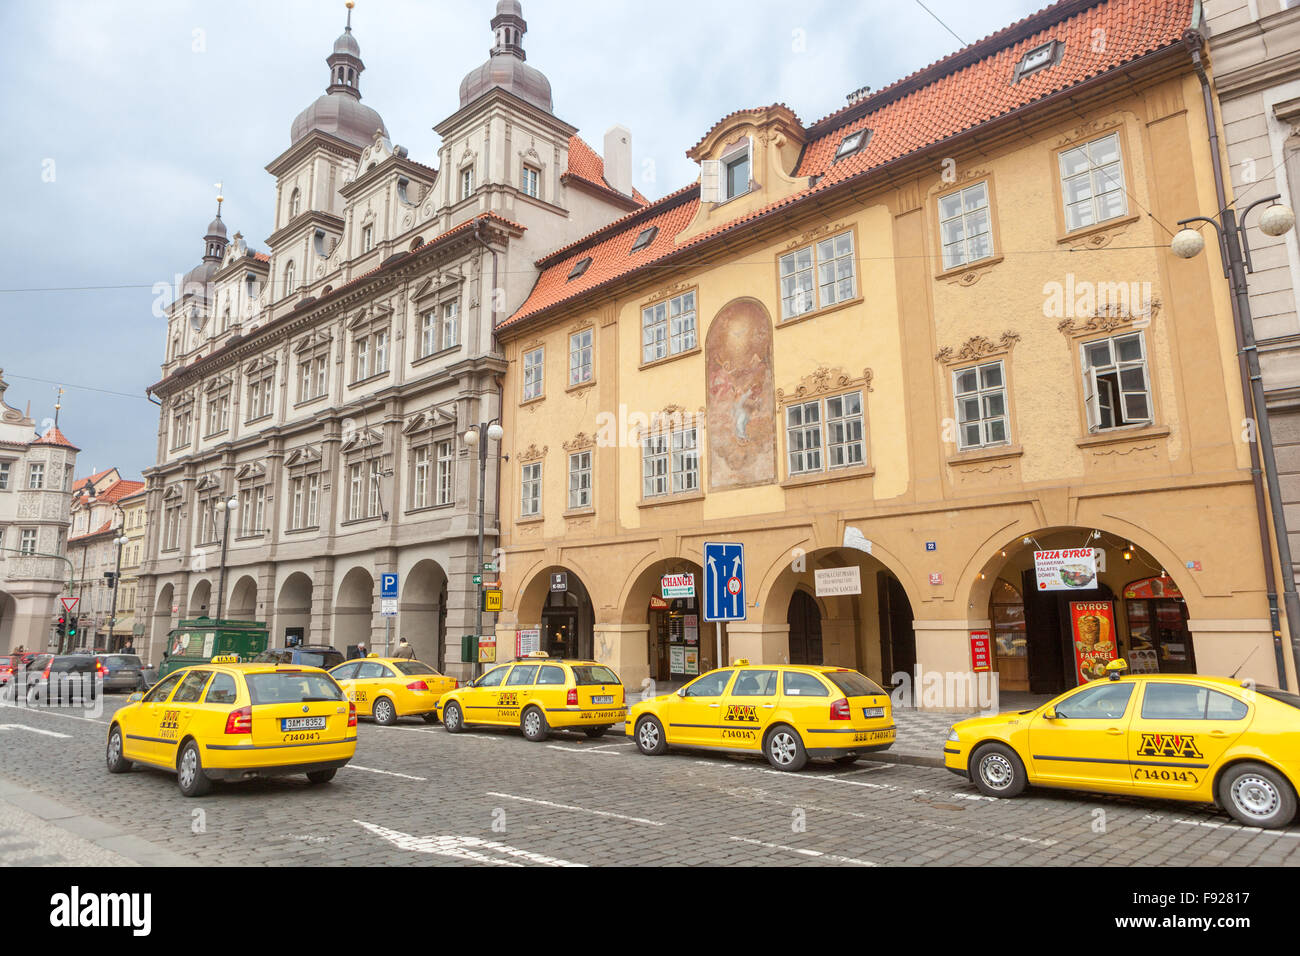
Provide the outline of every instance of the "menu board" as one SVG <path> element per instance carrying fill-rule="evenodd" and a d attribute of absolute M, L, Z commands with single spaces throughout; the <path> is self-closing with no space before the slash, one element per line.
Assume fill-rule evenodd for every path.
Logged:
<path fill-rule="evenodd" d="M 1097 602 L 1070 602 L 1071 628 L 1075 652 L 1076 678 L 1080 684 L 1106 676 L 1106 665 L 1117 657 L 1117 634 L 1113 611 L 1113 601 Z"/>
<path fill-rule="evenodd" d="M 684 673 L 693 676 L 699 674 L 699 653 L 697 649 L 691 648 L 686 648 L 684 654 Z"/>
<path fill-rule="evenodd" d="M 686 674 L 686 648 L 682 645 L 671 645 L 669 649 L 670 655 L 670 672 L 676 674 Z"/>
<path fill-rule="evenodd" d="M 683 617 L 684 631 L 684 637 L 686 645 L 694 645 L 698 644 L 699 638 L 699 616 L 695 614 L 688 614 Z"/>

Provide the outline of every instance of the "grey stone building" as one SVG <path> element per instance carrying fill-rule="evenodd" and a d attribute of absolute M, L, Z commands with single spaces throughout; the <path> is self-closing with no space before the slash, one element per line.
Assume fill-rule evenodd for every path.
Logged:
<path fill-rule="evenodd" d="M 386 633 L 378 586 L 381 573 L 400 574 L 399 615 L 390 639 L 405 635 L 425 661 L 461 675 L 460 637 L 473 632 L 477 599 L 478 457 L 462 438 L 469 427 L 498 418 L 503 358 L 493 343 L 494 318 L 519 306 L 533 286 L 539 257 L 645 204 L 632 187 L 629 136 L 620 126 L 607 133 L 603 159 L 554 113 L 549 81 L 525 61 L 520 3 L 502 0 L 491 23 L 495 42 L 488 60 L 464 77 L 458 110 L 435 127 L 442 139 L 435 166 L 419 162 L 392 141 L 380 115 L 360 98 L 364 62 L 350 23 L 329 54 L 327 90 L 292 121 L 289 146 L 266 166 L 276 181 L 274 228 L 265 254 L 254 250 L 217 215 L 203 237 L 203 260 L 185 275 L 169 308 L 161 379 L 149 390 L 160 404 L 157 464 L 146 472 L 150 519 L 138 598 L 156 658 L 159 639 L 179 618 L 206 615 L 267 621 L 277 644 L 290 635 L 342 648 L 362 642 L 382 650 Z M 492 445 L 486 486 L 487 553 L 495 551 L 497 447 Z M 220 561 L 227 513 L 214 507 L 233 496 L 240 502 L 230 521 L 223 593 Z"/>

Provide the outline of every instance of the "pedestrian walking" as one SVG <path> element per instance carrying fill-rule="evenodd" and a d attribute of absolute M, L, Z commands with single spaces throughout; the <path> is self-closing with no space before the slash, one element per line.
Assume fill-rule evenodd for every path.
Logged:
<path fill-rule="evenodd" d="M 400 639 L 394 655 L 396 658 L 401 659 L 413 660 L 415 657 L 414 650 L 404 637 Z"/>
<path fill-rule="evenodd" d="M 363 643 L 359 643 L 357 646 L 357 657 L 363 659 L 367 657 L 367 646 Z"/>

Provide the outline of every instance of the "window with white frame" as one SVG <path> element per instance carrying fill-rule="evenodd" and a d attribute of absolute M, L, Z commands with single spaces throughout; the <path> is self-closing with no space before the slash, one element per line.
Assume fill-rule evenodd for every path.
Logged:
<path fill-rule="evenodd" d="M 442 304 L 441 310 L 442 314 L 440 333 L 440 349 L 446 349 L 453 348 L 459 344 L 459 300 L 452 300 Z"/>
<path fill-rule="evenodd" d="M 386 324 L 374 325 L 354 334 L 353 351 L 353 384 L 388 371 L 389 347 L 389 330 Z"/>
<path fill-rule="evenodd" d="M 592 377 L 592 353 L 593 329 L 587 328 L 569 336 L 569 382 L 571 386 L 590 381 Z"/>
<path fill-rule="evenodd" d="M 535 198 L 540 198 L 540 175 L 539 170 L 528 165 L 523 165 L 521 175 L 521 188 L 524 193 Z"/>
<path fill-rule="evenodd" d="M 696 306 L 695 291 L 690 291 L 663 302 L 656 303 L 643 309 L 643 362 L 647 363 L 694 349 L 697 343 L 696 332 Z"/>
<path fill-rule="evenodd" d="M 253 421 L 270 416 L 273 410 L 274 376 L 274 368 L 269 368 L 263 371 L 253 374 L 248 385 L 248 405 L 246 421 Z"/>
<path fill-rule="evenodd" d="M 421 315 L 419 357 L 423 358 L 438 351 L 438 336 L 439 326 L 437 310 L 429 310 Z"/>
<path fill-rule="evenodd" d="M 296 291 L 295 268 L 294 261 L 287 262 L 284 272 L 284 295 L 290 295 Z"/>
<path fill-rule="evenodd" d="M 452 503 L 454 499 L 454 442 L 448 439 L 435 444 L 436 463 L 436 505 L 447 505 Z"/>
<path fill-rule="evenodd" d="M 427 508 L 430 504 L 430 500 L 432 469 L 432 462 L 431 449 L 427 444 L 414 450 L 412 461 L 412 509 Z"/>
<path fill-rule="evenodd" d="M 319 490 L 320 475 L 314 474 L 301 474 L 291 478 L 289 484 L 290 491 L 289 530 L 301 530 L 318 526 Z"/>
<path fill-rule="evenodd" d="M 240 535 L 244 537 L 260 535 L 264 532 L 265 507 L 266 503 L 266 486 L 240 489 Z"/>
<path fill-rule="evenodd" d="M 521 472 L 521 517 L 535 516 L 540 514 L 541 494 L 542 462 L 524 463 Z"/>
<path fill-rule="evenodd" d="M 944 270 L 992 257 L 993 249 L 987 180 L 941 197 L 938 202 Z"/>
<path fill-rule="evenodd" d="M 542 396 L 544 380 L 544 348 L 538 348 L 525 353 L 523 357 L 523 401 L 528 401 Z"/>
<path fill-rule="evenodd" d="M 741 147 L 729 152 L 722 157 L 724 199 L 732 199 L 749 191 L 751 184 L 751 146 L 748 138 Z"/>
<path fill-rule="evenodd" d="M 474 174 L 473 167 L 469 166 L 461 170 L 460 183 L 460 200 L 468 199 L 472 194 L 474 190 Z"/>
<path fill-rule="evenodd" d="M 30 490 L 43 490 L 45 483 L 45 463 L 29 463 L 27 488 Z"/>
<path fill-rule="evenodd" d="M 792 476 L 865 465 L 865 434 L 862 392 L 856 391 L 786 406 L 786 428 L 788 473 Z"/>
<path fill-rule="evenodd" d="M 20 552 L 24 555 L 32 555 L 36 553 L 37 549 L 37 537 L 38 533 L 36 529 L 22 529 L 20 544 Z"/>
<path fill-rule="evenodd" d="M 207 401 L 207 430 L 206 435 L 210 437 L 224 432 L 229 429 L 230 394 L 229 389 L 209 395 Z"/>
<path fill-rule="evenodd" d="M 348 520 L 356 520 L 366 516 L 364 511 L 366 499 L 366 462 L 353 462 L 348 469 Z"/>
<path fill-rule="evenodd" d="M 172 443 L 172 450 L 187 446 L 191 442 L 193 413 L 190 405 L 173 412 Z"/>
<path fill-rule="evenodd" d="M 592 452 L 582 451 L 568 455 L 569 469 L 568 500 L 568 510 L 576 510 L 590 507 L 592 502 L 591 492 L 592 482 Z"/>
<path fill-rule="evenodd" d="M 1125 216 L 1128 211 L 1119 133 L 1114 132 L 1073 148 L 1061 151 L 1058 156 L 1067 231 L 1073 231 Z"/>
<path fill-rule="evenodd" d="M 329 355 L 328 351 L 323 351 L 299 360 L 299 403 L 310 401 L 324 397 L 327 391 Z"/>
<path fill-rule="evenodd" d="M 367 253 L 373 249 L 374 245 L 374 229 L 373 225 L 365 225 L 362 230 L 362 254 Z"/>
<path fill-rule="evenodd" d="M 217 492 L 198 498 L 198 510 L 199 518 L 196 544 L 202 545 L 216 542 L 218 533 L 216 506 L 221 499 Z"/>
<path fill-rule="evenodd" d="M 6 491 L 10 490 L 11 462 L 4 461 L 0 463 L 0 491 Z"/>
<path fill-rule="evenodd" d="M 370 347 L 370 339 L 368 335 L 355 340 L 354 347 L 353 381 L 359 381 L 369 377 L 370 373 L 369 355 Z"/>
<path fill-rule="evenodd" d="M 289 215 L 291 219 L 295 218 L 300 214 L 301 208 L 301 193 L 300 189 L 295 187 L 291 194 Z"/>
<path fill-rule="evenodd" d="M 699 474 L 699 459 L 696 428 L 690 427 L 650 434 L 643 441 L 643 497 L 649 498 L 694 491 L 700 487 Z"/>
<path fill-rule="evenodd" d="M 795 317 L 853 299 L 856 295 L 854 243 L 852 232 L 846 232 L 791 252 L 780 257 L 779 262 L 783 320 Z"/>
<path fill-rule="evenodd" d="M 1000 445 L 1009 442 L 1008 409 L 1003 361 L 999 360 L 952 371 L 954 398 L 957 420 L 959 450 Z"/>
<path fill-rule="evenodd" d="M 1153 414 L 1143 332 L 1136 332 L 1081 343 L 1084 384 L 1084 394 L 1088 426 L 1090 432 L 1152 423 Z"/>
<path fill-rule="evenodd" d="M 162 542 L 162 550 L 167 551 L 177 550 L 179 548 L 180 518 L 181 508 L 179 502 L 164 507 L 164 516 Z"/>

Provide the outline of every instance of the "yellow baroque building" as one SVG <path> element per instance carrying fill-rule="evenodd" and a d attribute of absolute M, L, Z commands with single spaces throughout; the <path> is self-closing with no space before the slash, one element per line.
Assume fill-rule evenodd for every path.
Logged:
<path fill-rule="evenodd" d="M 701 163 L 700 180 L 545 258 L 532 295 L 496 329 L 505 358 L 501 500 L 503 610 L 495 627 L 499 661 L 535 647 L 612 664 L 632 691 L 651 681 L 680 681 L 731 659 L 847 665 L 891 685 L 935 674 L 961 678 L 989 667 L 1003 690 L 1055 693 L 1080 681 L 1078 651 L 1110 647 L 1142 671 L 1225 673 L 1295 687 L 1292 663 L 1272 634 L 1228 288 L 1213 250 L 1187 261 L 1168 252 L 1177 220 L 1216 210 L 1209 129 L 1190 49 L 1201 48 L 1198 3 L 1062 2 L 806 127 L 786 105 L 736 111 L 719 121 L 687 155 Z M 745 619 L 720 627 L 703 619 L 702 595 L 718 582 L 703 553 L 710 541 L 744 544 Z M 1063 550 L 1067 576 L 1042 583 Z"/>

